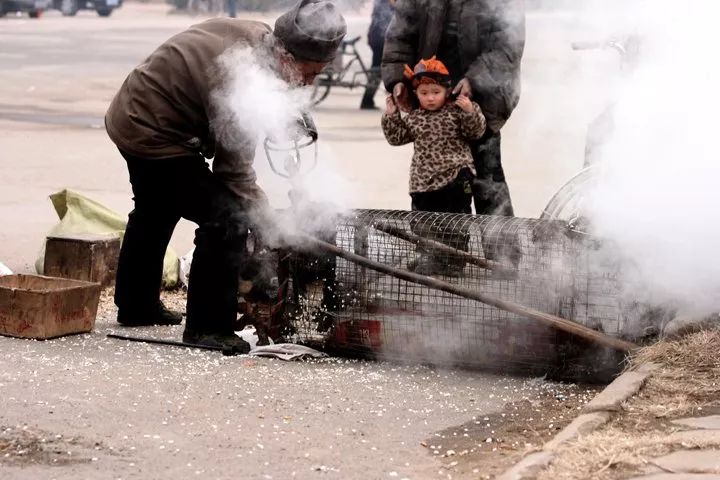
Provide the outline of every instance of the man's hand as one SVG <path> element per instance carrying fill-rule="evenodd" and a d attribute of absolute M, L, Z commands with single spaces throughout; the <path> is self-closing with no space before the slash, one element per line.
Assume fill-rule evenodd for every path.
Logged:
<path fill-rule="evenodd" d="M 392 95 L 388 95 L 386 98 L 386 114 L 389 115 L 394 115 L 397 111 L 398 109 L 394 99 Z"/>
<path fill-rule="evenodd" d="M 404 112 L 410 112 L 412 109 L 410 104 L 409 93 L 404 84 L 398 82 L 393 89 L 393 97 L 398 107 Z"/>
<path fill-rule="evenodd" d="M 469 80 L 466 78 L 462 78 L 458 83 L 452 91 L 453 95 L 457 95 L 459 97 L 464 97 L 471 98 L 472 94 L 471 86 Z"/>
<path fill-rule="evenodd" d="M 469 113 L 474 111 L 474 107 L 472 102 L 468 97 L 461 94 L 461 95 L 457 97 L 455 104 L 464 111 Z"/>

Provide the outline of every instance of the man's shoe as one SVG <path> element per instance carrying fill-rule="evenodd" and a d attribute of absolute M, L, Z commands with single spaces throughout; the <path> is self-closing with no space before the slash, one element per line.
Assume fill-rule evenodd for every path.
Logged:
<path fill-rule="evenodd" d="M 248 342 L 247 342 L 235 334 L 203 333 L 185 330 L 183 334 L 183 342 L 194 345 L 232 350 L 235 354 L 246 354 L 250 352 L 251 348 Z"/>
<path fill-rule="evenodd" d="M 361 104 L 360 109 L 363 110 L 379 110 L 379 108 L 374 104 Z"/>
<path fill-rule="evenodd" d="M 140 311 L 125 309 L 118 309 L 117 322 L 124 326 L 134 327 L 139 326 L 152 326 L 157 325 L 162 326 L 177 325 L 182 322 L 182 314 L 178 312 L 172 311 L 166 308 L 162 302 L 158 302 L 156 308 L 144 311 Z"/>

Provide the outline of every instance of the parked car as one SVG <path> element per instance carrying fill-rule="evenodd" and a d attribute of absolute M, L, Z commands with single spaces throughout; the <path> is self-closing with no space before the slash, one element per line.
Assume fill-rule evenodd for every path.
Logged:
<path fill-rule="evenodd" d="M 111 15 L 114 9 L 119 8 L 122 4 L 122 0 L 51 0 L 53 3 L 53 8 L 59 10 L 65 16 L 75 16 L 79 10 L 84 9 L 95 10 L 101 17 L 106 17 Z"/>
<path fill-rule="evenodd" d="M 51 8 L 51 0 L 0 0 L 0 17 L 4 16 L 8 13 L 17 12 L 27 12 L 31 18 L 39 18 L 43 11 Z"/>

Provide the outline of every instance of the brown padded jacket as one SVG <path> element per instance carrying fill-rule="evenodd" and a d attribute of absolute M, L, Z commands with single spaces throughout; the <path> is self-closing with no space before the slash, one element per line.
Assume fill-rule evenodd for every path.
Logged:
<path fill-rule="evenodd" d="M 112 101 L 105 117 L 106 129 L 113 142 L 122 150 L 132 155 L 149 159 L 168 159 L 201 154 L 207 158 L 214 157 L 213 170 L 237 195 L 252 202 L 264 199 L 264 194 L 256 184 L 256 176 L 252 166 L 255 150 L 255 139 L 248 139 L 240 149 L 222 146 L 211 129 L 213 113 L 212 92 L 222 86 L 223 79 L 216 60 L 222 53 L 233 47 L 246 45 L 252 48 L 268 48 L 271 43 L 272 29 L 264 23 L 227 18 L 215 18 L 193 26 L 169 39 L 131 72 Z"/>

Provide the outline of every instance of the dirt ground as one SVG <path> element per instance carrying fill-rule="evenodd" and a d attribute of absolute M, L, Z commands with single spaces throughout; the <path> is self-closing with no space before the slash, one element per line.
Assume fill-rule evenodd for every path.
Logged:
<path fill-rule="evenodd" d="M 3 478 L 187 478 L 200 475 L 216 478 L 302 478 L 469 478 L 490 478 L 527 450 L 538 446 L 573 418 L 578 408 L 591 399 L 597 389 L 463 370 L 446 370 L 426 365 L 404 365 L 333 358 L 300 363 L 247 357 L 222 357 L 218 353 L 119 341 L 104 337 L 108 333 L 178 339 L 182 327 L 120 328 L 114 321 L 116 313 L 110 290 L 103 293 L 96 329 L 90 334 L 40 342 L 0 337 L 0 393 L 4 406 L 0 414 L 0 470 Z M 168 307 L 183 310 L 186 295 L 180 290 L 162 295 Z"/>
<path fill-rule="evenodd" d="M 520 388 L 525 392 L 522 400 L 507 403 L 500 411 L 483 416 L 473 416 L 469 422 L 439 431 L 418 444 L 430 455 L 438 459 L 438 475 L 450 478 L 474 478 L 491 479 L 518 461 L 527 453 L 540 447 L 565 426 L 577 415 L 577 411 L 597 393 L 599 386 L 583 388 L 570 384 L 547 383 L 540 380 L 533 380 Z M 100 455 L 118 455 L 114 450 L 101 442 L 90 442 L 81 437 L 65 437 L 25 426 L 17 428 L 2 426 L 0 432 L 0 466 L 16 467 L 59 466 L 97 462 Z M 252 364 L 249 359 L 245 364 Z"/>
<path fill-rule="evenodd" d="M 567 425 L 578 415 L 578 411 L 600 391 L 601 386 L 580 386 L 572 384 L 554 383 L 537 379 L 527 382 L 527 389 L 531 394 L 518 401 L 508 402 L 500 411 L 436 433 L 422 444 L 428 451 L 442 459 L 443 468 L 464 475 L 475 474 L 477 478 L 490 479 L 500 474 L 523 458 L 525 454 L 537 450 Z"/>

